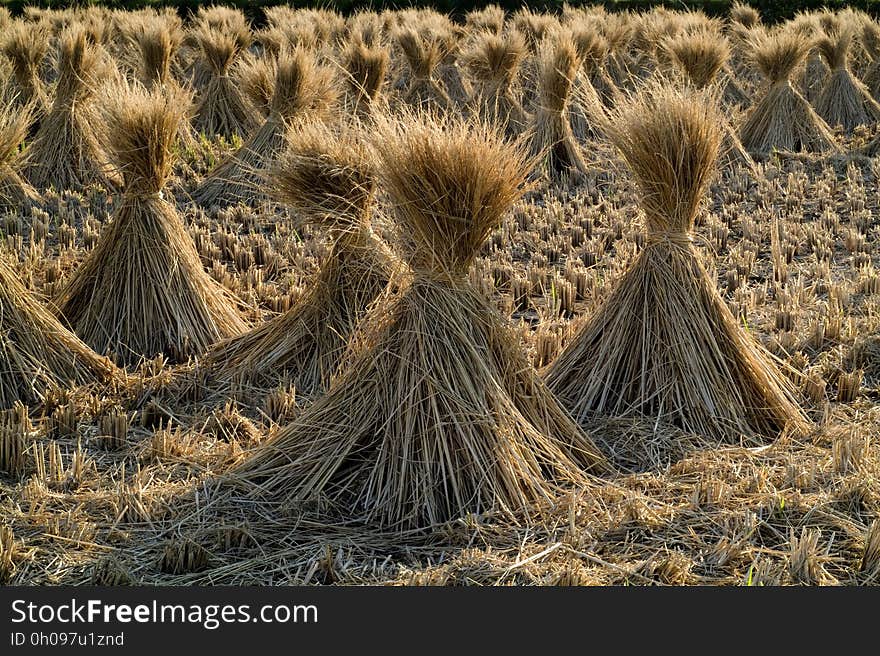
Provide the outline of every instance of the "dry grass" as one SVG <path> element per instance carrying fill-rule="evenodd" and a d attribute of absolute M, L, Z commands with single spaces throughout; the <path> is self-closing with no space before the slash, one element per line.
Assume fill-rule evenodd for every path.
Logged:
<path fill-rule="evenodd" d="M 511 32 L 503 36 L 486 33 L 477 35 L 469 50 L 464 53 L 462 58 L 474 84 L 473 96 L 471 100 L 471 108 L 483 121 L 496 126 L 511 137 L 520 134 L 527 124 L 528 119 L 513 89 L 514 84 L 520 65 L 527 53 L 525 41 L 518 32 Z"/>

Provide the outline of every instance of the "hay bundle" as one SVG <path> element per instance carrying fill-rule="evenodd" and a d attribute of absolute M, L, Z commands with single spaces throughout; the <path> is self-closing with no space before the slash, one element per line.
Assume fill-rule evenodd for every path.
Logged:
<path fill-rule="evenodd" d="M 183 35 L 180 29 L 172 29 L 168 22 L 155 20 L 147 22 L 135 32 L 134 38 L 139 53 L 137 74 L 138 78 L 148 89 L 157 86 L 165 86 L 177 83 L 172 74 L 172 65 L 182 43 Z"/>
<path fill-rule="evenodd" d="M 468 11 L 465 16 L 465 24 L 472 33 L 478 34 L 484 32 L 496 35 L 500 35 L 503 30 L 506 17 L 505 10 L 497 5 L 492 4 L 481 8 Z"/>
<path fill-rule="evenodd" d="M 246 46 L 243 33 L 232 34 L 209 27 L 201 27 L 194 32 L 194 37 L 198 45 L 203 69 L 209 71 L 206 81 L 199 87 L 199 92 L 193 126 L 196 130 L 210 137 L 221 136 L 228 140 L 235 136 L 246 138 L 259 126 L 260 118 L 259 113 L 242 91 L 237 81 L 232 74 L 232 67 Z"/>
<path fill-rule="evenodd" d="M 345 89 L 344 100 L 345 114 L 354 116 L 362 120 L 372 115 L 380 100 L 389 64 L 389 54 L 387 49 L 380 45 L 369 46 L 359 37 L 352 39 L 342 54 L 343 77 Z"/>
<path fill-rule="evenodd" d="M 48 391 L 73 385 L 108 382 L 119 372 L 110 361 L 97 355 L 61 324 L 19 281 L 3 256 L 0 256 L 0 409 L 9 409 L 17 400 L 29 405 L 41 402 Z"/>
<path fill-rule="evenodd" d="M 408 64 L 408 80 L 402 95 L 403 102 L 414 108 L 445 112 L 451 109 L 453 104 L 449 96 L 436 77 L 437 69 L 444 57 L 443 41 L 435 35 L 429 34 L 423 35 L 411 28 L 400 28 L 395 35 L 396 41 Z"/>
<path fill-rule="evenodd" d="M 380 162 L 380 179 L 394 203 L 400 234 L 396 241 L 412 267 L 412 282 L 384 299 L 362 322 L 351 353 L 328 392 L 232 471 L 233 480 L 256 484 L 260 493 L 276 499 L 324 497 L 356 518 L 396 527 L 432 525 L 471 513 L 526 510 L 535 501 L 552 498 L 561 482 L 584 483 L 581 467 L 599 467 L 603 462 L 592 442 L 581 433 L 544 387 L 496 310 L 469 283 L 467 271 L 482 243 L 521 192 L 528 168 L 522 155 L 490 129 L 470 131 L 467 125 L 442 123 L 431 117 L 428 122 L 405 119 L 402 123 L 382 128 L 374 143 Z"/>
<path fill-rule="evenodd" d="M 211 172 L 193 193 L 193 199 L 204 207 L 216 208 L 239 202 L 257 203 L 266 197 L 258 191 L 264 180 L 264 171 L 283 145 L 286 126 L 297 118 L 319 120 L 327 118 L 336 99 L 335 80 L 330 70 L 318 66 L 313 54 L 303 49 L 298 49 L 281 55 L 275 67 L 275 82 L 269 115 L 259 128 L 238 150 L 228 157 Z"/>
<path fill-rule="evenodd" d="M 95 91 L 105 71 L 101 65 L 99 54 L 95 47 L 88 45 L 85 31 L 79 28 L 70 28 L 61 37 L 59 56 L 59 70 L 53 102 L 27 152 L 22 164 L 22 174 L 37 189 L 55 188 L 59 190 L 79 190 L 93 184 L 109 187 L 115 186 L 119 181 L 109 168 L 107 157 L 96 136 L 95 113 L 91 107 Z"/>
<path fill-rule="evenodd" d="M 750 54 L 753 61 L 767 80 L 768 86 L 762 98 L 753 106 L 740 129 L 740 138 L 744 147 L 752 154 L 765 154 L 774 150 L 820 152 L 836 149 L 834 138 L 828 126 L 790 81 L 792 73 L 805 59 L 811 44 L 790 30 L 754 36 Z"/>
<path fill-rule="evenodd" d="M 880 117 L 880 106 L 872 97 L 867 87 L 850 72 L 848 64 L 849 53 L 854 37 L 854 25 L 845 25 L 835 34 L 821 38 L 815 45 L 828 66 L 829 70 L 815 104 L 815 111 L 831 126 L 841 126 L 846 134 L 852 134 L 856 127 L 863 125 L 873 125 Z"/>
<path fill-rule="evenodd" d="M 668 40 L 663 44 L 663 48 L 668 52 L 673 62 L 685 77 L 686 81 L 697 89 L 717 89 L 719 84 L 723 86 L 725 98 L 729 87 L 730 77 L 718 79 L 724 70 L 730 53 L 727 41 L 720 35 L 703 32 L 692 34 L 683 34 Z M 725 165 L 741 164 L 750 168 L 754 167 L 754 162 L 743 146 L 729 121 L 722 116 L 723 138 L 721 158 Z"/>
<path fill-rule="evenodd" d="M 30 205 L 39 200 L 39 196 L 35 189 L 20 176 L 16 169 L 16 160 L 18 156 L 18 148 L 26 136 L 30 121 L 29 108 L 19 108 L 13 99 L 5 99 L 0 106 L 0 210 L 13 210 L 24 213 Z"/>
<path fill-rule="evenodd" d="M 4 29 L 5 33 L 2 42 L 2 52 L 11 63 L 11 90 L 14 94 L 17 107 L 31 107 L 35 130 L 48 108 L 48 97 L 40 73 L 49 48 L 49 34 L 43 25 L 20 22 L 16 22 Z"/>
<path fill-rule="evenodd" d="M 290 310 L 249 332 L 216 345 L 203 360 L 209 388 L 226 393 L 254 388 L 265 391 L 275 388 L 284 381 L 295 386 L 297 394 L 309 397 L 324 390 L 337 369 L 348 342 L 366 308 L 388 286 L 393 266 L 392 259 L 372 233 L 370 225 L 374 193 L 375 177 L 370 157 L 352 133 L 335 134 L 323 124 L 313 122 L 290 130 L 287 147 L 268 173 L 269 185 L 277 199 L 291 207 L 301 219 L 319 226 L 331 241 L 330 251 L 315 281 Z"/>
<path fill-rule="evenodd" d="M 742 2 L 737 1 L 732 4 L 729 11 L 729 17 L 731 21 L 738 24 L 747 29 L 751 29 L 757 27 L 761 22 L 761 16 L 758 10 Z"/>
<path fill-rule="evenodd" d="M 616 103 L 619 93 L 617 88 L 607 71 L 607 65 L 609 54 L 609 45 L 607 40 L 591 26 L 587 26 L 582 23 L 576 23 L 572 30 L 572 38 L 581 62 L 581 70 L 578 75 L 577 84 L 583 75 L 598 95 L 604 106 L 611 107 Z"/>
<path fill-rule="evenodd" d="M 164 353 L 176 362 L 204 352 L 213 342 L 242 332 L 246 327 L 225 291 L 204 271 L 194 245 L 172 204 L 163 198 L 162 189 L 170 174 L 174 141 L 190 99 L 180 89 L 127 89 L 123 86 L 107 99 L 108 140 L 116 165 L 124 174 L 125 188 L 111 223 L 103 229 L 98 243 L 56 299 L 61 315 L 82 339 L 100 353 L 113 354 L 120 363 L 135 364 L 142 358 Z"/>
<path fill-rule="evenodd" d="M 509 32 L 503 36 L 487 33 L 477 34 L 470 49 L 463 54 L 463 61 L 473 80 L 473 95 L 471 101 L 471 108 L 484 122 L 494 125 L 509 136 L 517 136 L 527 126 L 528 118 L 513 92 L 512 87 L 520 65 L 527 53 L 524 37 L 519 32 Z"/>
<path fill-rule="evenodd" d="M 655 84 L 613 113 L 606 130 L 626 161 L 638 185 L 647 228 L 646 245 L 596 313 L 577 334 L 547 371 L 547 383 L 580 422 L 595 414 L 642 415 L 715 440 L 738 440 L 742 434 L 776 436 L 788 426 L 803 428 L 806 422 L 783 376 L 777 370 L 769 354 L 739 326 L 701 262 L 690 235 L 703 196 L 713 174 L 722 136 L 720 111 L 704 92 Z"/>
<path fill-rule="evenodd" d="M 864 74 L 863 80 L 864 84 L 868 89 L 872 97 L 876 100 L 880 97 L 880 27 L 874 21 L 867 21 L 863 23 L 862 39 L 862 43 L 865 50 L 870 58 L 870 62 Z"/>
<path fill-rule="evenodd" d="M 571 173 L 583 173 L 588 170 L 572 131 L 569 114 L 569 104 L 572 87 L 579 65 L 574 44 L 565 34 L 561 33 L 543 43 L 538 55 L 538 92 L 529 130 L 533 157 L 540 159 L 542 168 L 553 181 Z"/>

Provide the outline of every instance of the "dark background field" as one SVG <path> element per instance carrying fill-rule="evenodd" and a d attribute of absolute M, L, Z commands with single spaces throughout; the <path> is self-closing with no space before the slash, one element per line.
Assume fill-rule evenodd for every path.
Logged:
<path fill-rule="evenodd" d="M 0 0 L 0 6 L 5 6 L 14 14 L 20 13 L 25 6 L 53 8 L 80 7 L 95 5 L 131 10 L 147 7 L 175 7 L 184 15 L 203 5 L 220 4 L 241 8 L 258 27 L 262 22 L 262 7 L 287 4 L 296 7 L 327 7 L 346 13 L 362 9 L 376 10 L 412 7 L 428 7 L 457 17 L 470 10 L 495 3 L 511 12 L 525 5 L 533 10 L 545 12 L 558 11 L 566 4 L 573 6 L 588 5 L 603 5 L 607 10 L 639 12 L 657 6 L 664 6 L 675 10 L 698 9 L 712 16 L 721 16 L 726 14 L 732 2 L 728 0 L 611 0 L 585 2 L 554 0 L 499 0 L 493 3 L 470 0 L 342 0 L 331 2 L 324 0 L 301 0 L 290 2 L 280 2 L 276 0 L 229 0 L 215 3 L 191 0 Z M 744 3 L 758 8 L 767 23 L 792 18 L 797 12 L 824 8 L 835 9 L 850 7 L 864 11 L 876 17 L 880 15 L 880 0 L 858 0 L 851 2 L 836 0 L 748 0 Z"/>

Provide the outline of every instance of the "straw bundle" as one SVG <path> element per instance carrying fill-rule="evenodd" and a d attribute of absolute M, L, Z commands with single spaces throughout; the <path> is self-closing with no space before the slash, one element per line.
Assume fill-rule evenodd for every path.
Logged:
<path fill-rule="evenodd" d="M 16 160 L 18 156 L 18 148 L 26 136 L 30 119 L 28 108 L 18 108 L 14 99 L 0 100 L 0 210 L 15 210 L 19 212 L 25 212 L 29 205 L 39 200 L 39 196 L 35 189 L 20 176 L 16 170 Z"/>
<path fill-rule="evenodd" d="M 638 185 L 647 228 L 647 243 L 597 312 L 578 333 L 547 371 L 547 383 L 579 421 L 586 422 L 592 414 L 641 415 L 717 440 L 738 440 L 742 434 L 775 436 L 788 426 L 803 428 L 807 423 L 786 382 L 769 355 L 739 326 L 703 266 L 690 235 L 703 196 L 713 174 L 722 136 L 720 110 L 704 92 L 654 83 L 611 116 L 606 130 L 626 161 Z"/>
<path fill-rule="evenodd" d="M 290 129 L 285 150 L 268 172 L 269 186 L 277 199 L 292 208 L 298 217 L 321 228 L 331 241 L 330 251 L 313 284 L 289 311 L 247 333 L 215 345 L 202 362 L 209 372 L 207 387 L 226 393 L 249 389 L 272 390 L 284 381 L 294 386 L 298 396 L 310 397 L 326 389 L 341 360 L 347 344 L 367 306 L 388 286 L 393 265 L 391 256 L 373 235 L 370 225 L 374 192 L 375 176 L 369 155 L 352 133 L 335 134 L 322 123 L 312 123 Z"/>
<path fill-rule="evenodd" d="M 8 409 L 17 401 L 29 404 L 40 403 L 48 391 L 73 385 L 108 382 L 119 373 L 110 361 L 97 355 L 61 324 L 18 280 L 4 257 L 0 256 L 0 409 Z"/>
<path fill-rule="evenodd" d="M 519 32 L 509 32 L 502 37 L 487 32 L 475 35 L 472 47 L 463 54 L 463 61 L 473 80 L 473 95 L 471 101 L 471 108 L 484 122 L 494 125 L 509 136 L 519 135 L 526 126 L 528 119 L 522 107 L 513 93 L 512 88 L 518 69 L 527 52 L 525 41 Z"/>
<path fill-rule="evenodd" d="M 41 120 L 48 108 L 49 101 L 40 73 L 49 48 L 49 34 L 44 25 L 19 22 L 14 22 L 4 30 L 4 36 L 2 40 L 2 53 L 11 63 L 11 88 L 15 96 L 15 102 L 18 107 L 32 107 L 32 117 L 35 122 L 34 129 L 37 129 Z"/>
<path fill-rule="evenodd" d="M 201 132 L 210 137 L 218 135 L 230 140 L 233 136 L 248 137 L 259 125 L 260 117 L 258 111 L 245 96 L 231 72 L 234 63 L 246 46 L 241 33 L 231 34 L 213 28 L 203 27 L 195 30 L 194 37 L 198 44 L 202 65 L 211 73 L 202 87 L 197 86 L 199 93 L 193 125 L 197 132 Z"/>
<path fill-rule="evenodd" d="M 327 393 L 232 470 L 232 480 L 256 484 L 259 493 L 276 499 L 324 497 L 358 519 L 399 527 L 431 525 L 468 514 L 492 511 L 527 511 L 531 504 L 556 495 L 559 483 L 585 483 L 581 467 L 600 467 L 603 462 L 592 442 L 581 433 L 542 384 L 496 310 L 468 282 L 467 270 L 482 243 L 520 194 L 528 168 L 522 155 L 489 128 L 473 130 L 460 123 L 443 123 L 431 116 L 428 123 L 405 118 L 400 124 L 383 126 L 375 141 L 381 182 L 393 200 L 400 232 L 397 243 L 412 267 L 413 281 L 384 299 L 362 322 L 348 359 Z"/>
<path fill-rule="evenodd" d="M 862 43 L 870 59 L 868 66 L 863 79 L 864 84 L 868 89 L 872 97 L 876 100 L 880 97 L 880 27 L 875 22 L 872 21 L 863 23 Z"/>
<path fill-rule="evenodd" d="M 617 100 L 619 92 L 617 87 L 609 75 L 606 68 L 609 54 L 609 45 L 607 40 L 591 26 L 587 26 L 582 23 L 576 23 L 572 29 L 572 38 L 579 58 L 581 62 L 581 70 L 578 76 L 578 80 L 584 74 L 605 107 L 612 107 Z"/>
<path fill-rule="evenodd" d="M 218 165 L 193 193 L 193 199 L 204 207 L 216 208 L 239 202 L 257 203 L 265 197 L 258 191 L 264 180 L 264 171 L 283 145 L 286 125 L 298 118 L 320 121 L 328 116 L 336 99 L 335 80 L 330 70 L 318 66 L 312 53 L 303 49 L 298 49 L 281 55 L 275 67 L 275 85 L 269 115 L 257 131 L 235 152 Z"/>
<path fill-rule="evenodd" d="M 473 34 L 477 34 L 485 32 L 496 35 L 501 35 L 503 30 L 506 17 L 505 10 L 497 5 L 488 5 L 479 9 L 468 11 L 465 16 L 465 24 Z"/>
<path fill-rule="evenodd" d="M 451 109 L 453 104 L 449 96 L 436 77 L 436 70 L 444 56 L 442 40 L 432 35 L 422 35 L 413 28 L 400 28 L 395 35 L 396 41 L 406 60 L 409 68 L 409 77 L 407 86 L 402 95 L 402 100 L 409 106 L 426 110 L 447 111 Z"/>
<path fill-rule="evenodd" d="M 352 39 L 342 54 L 343 79 L 345 89 L 344 100 L 345 114 L 350 115 L 362 120 L 372 115 L 380 100 L 389 65 L 389 54 L 387 49 L 381 45 L 369 46 L 359 37 Z"/>
<path fill-rule="evenodd" d="M 570 38 L 561 33 L 554 38 L 549 39 L 541 46 L 538 56 L 538 95 L 529 130 L 533 156 L 540 159 L 542 167 L 553 181 L 572 172 L 586 172 L 587 167 L 572 131 L 569 115 L 569 104 L 572 87 L 579 65 L 576 49 Z"/>
<path fill-rule="evenodd" d="M 854 26 L 847 25 L 834 35 L 821 38 L 816 47 L 828 66 L 829 70 L 815 104 L 815 110 L 826 122 L 829 126 L 841 126 L 846 134 L 852 134 L 856 127 L 863 125 L 873 125 L 880 117 L 880 105 L 872 97 L 867 87 L 849 71 L 848 58 L 854 35 Z"/>
<path fill-rule="evenodd" d="M 730 52 L 728 42 L 721 36 L 700 31 L 694 34 L 683 34 L 665 41 L 663 47 L 670 55 L 674 63 L 685 77 L 686 81 L 697 89 L 717 89 L 719 84 L 726 90 L 730 88 L 727 83 L 731 78 L 719 78 L 725 69 Z M 732 126 L 726 117 L 722 117 L 723 139 L 720 159 L 724 162 L 724 166 L 741 164 L 750 168 L 754 166 L 754 162 L 743 146 Z"/>
<path fill-rule="evenodd" d="M 108 140 L 116 164 L 124 175 L 125 189 L 112 221 L 103 231 L 97 244 L 56 300 L 61 314 L 78 335 L 98 352 L 113 354 L 120 363 L 135 364 L 142 358 L 166 353 L 173 361 L 182 361 L 193 355 L 203 353 L 212 343 L 241 332 L 246 327 L 225 291 L 204 271 L 194 245 L 173 206 L 161 196 L 172 166 L 174 140 L 190 99 L 178 88 L 146 90 L 120 88 L 107 100 Z"/>
<path fill-rule="evenodd" d="M 729 11 L 729 16 L 730 20 L 748 29 L 751 29 L 759 25 L 761 21 L 760 13 L 755 8 L 738 1 L 733 3 Z"/>
<path fill-rule="evenodd" d="M 93 184 L 109 187 L 115 186 L 119 181 L 109 168 L 107 158 L 96 135 L 95 116 L 90 104 L 103 73 L 96 48 L 87 44 L 85 32 L 79 28 L 70 28 L 61 37 L 59 56 L 59 73 L 52 104 L 27 152 L 22 164 L 22 174 L 37 189 L 57 188 L 79 190 Z"/>
<path fill-rule="evenodd" d="M 770 84 L 763 96 L 751 109 L 740 130 L 740 139 L 746 149 L 753 154 L 765 154 L 774 150 L 822 152 L 837 148 L 830 128 L 792 84 L 790 78 L 795 68 L 802 63 L 810 47 L 809 43 L 793 32 L 784 31 L 755 36 L 750 53 L 752 60 Z"/>
<path fill-rule="evenodd" d="M 140 55 L 138 59 L 138 80 L 148 88 L 176 84 L 172 72 L 172 65 L 182 42 L 183 35 L 180 30 L 169 29 L 167 22 L 150 21 L 137 31 L 134 38 Z"/>

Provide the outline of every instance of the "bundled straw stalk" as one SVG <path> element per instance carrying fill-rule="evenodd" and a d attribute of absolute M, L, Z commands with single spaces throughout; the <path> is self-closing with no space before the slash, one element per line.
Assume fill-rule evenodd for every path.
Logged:
<path fill-rule="evenodd" d="M 354 518 L 394 527 L 428 526 L 472 513 L 528 511 L 531 504 L 555 497 L 561 483 L 585 484 L 582 468 L 601 468 L 603 461 L 594 445 L 575 425 L 540 381 L 497 311 L 468 282 L 468 268 L 484 240 L 520 194 L 528 168 L 523 156 L 492 130 L 440 122 L 433 116 L 426 122 L 410 119 L 382 127 L 375 140 L 380 180 L 394 204 L 400 235 L 394 240 L 412 267 L 412 282 L 386 297 L 363 319 L 348 359 L 327 393 L 231 471 L 232 482 L 253 484 L 255 492 L 276 500 L 325 498 Z"/>
<path fill-rule="evenodd" d="M 578 82 L 584 76 L 595 91 L 605 107 L 611 107 L 616 103 L 619 93 L 617 86 L 608 74 L 607 67 L 609 52 L 609 45 L 606 39 L 592 27 L 578 24 L 572 29 L 572 38 L 581 62 L 581 70 L 578 74 Z"/>
<path fill-rule="evenodd" d="M 763 96 L 751 109 L 740 130 L 740 138 L 744 147 L 752 154 L 765 154 L 774 150 L 820 152 L 836 149 L 833 134 L 828 126 L 796 88 L 791 83 L 790 78 L 795 69 L 802 63 L 811 45 L 792 31 L 784 31 L 755 36 L 750 56 L 769 83 Z"/>
<path fill-rule="evenodd" d="M 788 427 L 802 429 L 807 425 L 784 376 L 779 373 L 770 355 L 739 326 L 701 262 L 690 235 L 703 196 L 713 174 L 723 134 L 719 109 L 704 92 L 653 83 L 625 106 L 613 112 L 606 130 L 626 161 L 638 185 L 647 228 L 646 245 L 597 311 L 547 370 L 547 383 L 579 421 L 588 423 L 595 414 L 644 416 L 714 440 L 737 441 L 742 436 L 776 436 Z"/>
<path fill-rule="evenodd" d="M 249 332 L 221 343 L 210 350 L 203 361 L 208 387 L 225 394 L 256 389 L 264 392 L 278 387 L 282 382 L 295 387 L 298 396 L 310 397 L 326 389 L 342 358 L 349 340 L 366 309 L 388 285 L 394 264 L 391 256 L 373 234 L 370 227 L 375 181 L 371 158 L 352 133 L 335 134 L 322 123 L 313 122 L 290 130 L 287 147 L 268 172 L 268 184 L 276 198 L 293 209 L 297 216 L 320 227 L 331 241 L 330 251 L 313 284 L 287 312 Z"/>
<path fill-rule="evenodd" d="M 59 74 L 51 107 L 41 122 L 40 127 L 22 162 L 22 174 L 37 189 L 80 190 L 93 184 L 112 188 L 119 180 L 110 169 L 107 157 L 99 142 L 95 125 L 96 114 L 91 106 L 95 91 L 105 71 L 100 63 L 100 56 L 95 47 L 88 44 L 85 31 L 79 28 L 71 28 L 61 36 L 59 59 Z"/>
<path fill-rule="evenodd" d="M 233 65 L 248 43 L 242 36 L 203 26 L 192 35 L 198 45 L 203 68 L 208 72 L 204 85 L 200 86 L 193 126 L 197 132 L 203 133 L 209 137 L 221 136 L 228 140 L 235 136 L 246 138 L 259 126 L 260 118 L 259 112 L 241 90 L 239 83 L 232 75 Z"/>
<path fill-rule="evenodd" d="M 538 55 L 538 93 L 529 131 L 532 147 L 532 155 L 541 162 L 541 167 L 553 181 L 572 173 L 585 173 L 588 169 L 575 139 L 570 122 L 569 104 L 572 85 L 578 70 L 579 64 L 575 47 L 570 38 L 560 33 L 554 38 L 549 38 L 542 46 Z"/>
<path fill-rule="evenodd" d="M 216 208 L 239 202 L 257 203 L 266 197 L 259 191 L 264 182 L 265 170 L 282 147 L 287 125 L 296 120 L 320 120 L 328 118 L 337 96 L 334 77 L 329 69 L 319 67 L 312 53 L 304 49 L 297 49 L 292 52 L 281 54 L 275 68 L 275 82 L 269 115 L 257 131 L 235 152 L 218 165 L 193 193 L 193 199 L 204 207 Z"/>
<path fill-rule="evenodd" d="M 47 111 L 49 103 L 45 87 L 40 75 L 49 47 L 49 34 L 44 25 L 20 22 L 16 21 L 4 29 L 5 34 L 2 40 L 2 52 L 11 63 L 11 86 L 17 107 L 31 107 L 32 117 L 35 122 L 34 131 L 38 128 L 40 121 Z"/>
<path fill-rule="evenodd" d="M 519 32 L 509 32 L 503 36 L 486 33 L 475 35 L 472 47 L 463 54 L 465 65 L 473 80 L 473 95 L 471 101 L 471 108 L 484 122 L 494 125 L 509 136 L 517 136 L 527 127 L 528 118 L 513 92 L 512 88 L 520 65 L 527 53 L 525 41 Z"/>
<path fill-rule="evenodd" d="M 875 124 L 880 116 L 880 105 L 872 97 L 867 87 L 850 72 L 848 64 L 849 54 L 854 35 L 852 25 L 847 25 L 834 35 L 821 38 L 816 47 L 828 66 L 829 70 L 815 104 L 816 111 L 826 122 L 829 126 L 841 126 L 846 134 L 851 134 L 858 126 Z"/>
<path fill-rule="evenodd" d="M 870 58 L 870 61 L 864 74 L 863 81 L 872 97 L 876 100 L 880 99 L 880 27 L 874 21 L 864 22 L 862 34 L 862 43 L 865 50 Z"/>
<path fill-rule="evenodd" d="M 120 88 L 107 100 L 108 140 L 116 165 L 124 174 L 125 188 L 111 223 L 103 229 L 98 243 L 56 299 L 61 314 L 78 335 L 99 353 L 112 354 L 120 363 L 135 364 L 142 358 L 165 354 L 175 361 L 184 361 L 190 356 L 202 353 L 215 341 L 240 333 L 247 327 L 236 311 L 228 294 L 204 271 L 194 245 L 172 204 L 163 198 L 162 191 L 170 173 L 174 140 L 190 98 L 177 88 L 150 90 Z"/>
<path fill-rule="evenodd" d="M 0 409 L 9 409 L 18 401 L 27 404 L 41 403 L 48 391 L 75 385 L 108 382 L 118 375 L 118 371 L 110 361 L 97 355 L 59 322 L 19 281 L 3 256 L 0 256 Z"/>
<path fill-rule="evenodd" d="M 18 147 L 26 136 L 30 122 L 29 110 L 17 107 L 13 98 L 0 102 L 0 210 L 13 210 L 24 213 L 29 206 L 39 200 L 39 195 L 34 188 L 19 175 L 16 169 L 16 161 L 18 157 Z"/>
<path fill-rule="evenodd" d="M 452 109 L 453 103 L 436 76 L 438 67 L 444 57 L 443 41 L 435 35 L 422 35 L 413 28 L 401 28 L 396 34 L 396 41 L 406 60 L 409 68 L 408 79 L 402 98 L 403 102 L 414 108 L 426 110 L 446 112 Z"/>
<path fill-rule="evenodd" d="M 389 54 L 387 49 L 380 45 L 369 46 L 358 36 L 352 39 L 342 54 L 343 79 L 345 92 L 343 101 L 346 115 L 362 120 L 367 120 L 382 103 L 382 92 L 389 66 Z"/>

